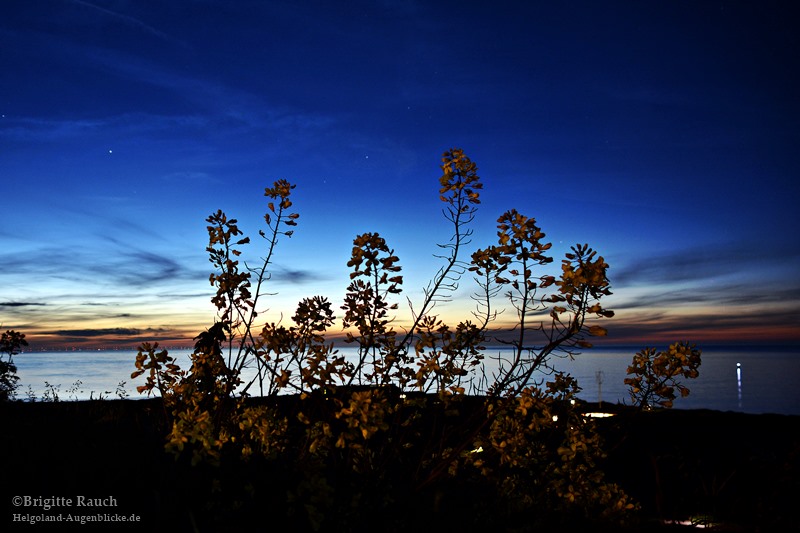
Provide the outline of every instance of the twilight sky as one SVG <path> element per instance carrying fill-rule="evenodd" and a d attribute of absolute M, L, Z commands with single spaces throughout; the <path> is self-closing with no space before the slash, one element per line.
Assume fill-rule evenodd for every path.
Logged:
<path fill-rule="evenodd" d="M 484 187 L 471 249 L 495 243 L 495 219 L 510 207 L 535 218 L 554 244 L 555 266 L 571 244 L 587 242 L 607 259 L 614 294 L 606 302 L 618 315 L 607 322 L 611 342 L 800 342 L 800 211 L 797 207 L 800 172 L 799 27 L 790 2 L 673 1 L 468 2 L 454 1 L 261 1 L 6 0 L 0 3 L 0 170 L 4 204 L 0 238 L 0 327 L 25 332 L 33 347 L 136 345 L 141 341 L 184 344 L 213 322 L 205 217 L 221 208 L 256 240 L 266 206 L 263 189 L 282 177 L 296 184 L 294 206 L 301 215 L 293 238 L 280 243 L 265 318 L 289 320 L 300 297 L 323 294 L 339 307 L 349 279 L 346 264 L 355 234 L 376 230 L 393 246 L 403 268 L 405 294 L 415 301 L 440 264 L 433 256 L 450 234 L 437 197 L 441 153 L 459 146 L 477 163 Z M 465 277 L 460 294 L 437 312 L 454 321 L 469 318 L 471 278 Z M 258 243 L 245 252 L 252 263 L 263 250 Z M 409 316 L 402 297 L 398 324 Z"/>

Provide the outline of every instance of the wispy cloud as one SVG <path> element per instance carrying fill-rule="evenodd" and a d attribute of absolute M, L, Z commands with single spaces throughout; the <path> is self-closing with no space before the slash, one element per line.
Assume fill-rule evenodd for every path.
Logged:
<path fill-rule="evenodd" d="M 787 255 L 781 250 L 745 243 L 732 243 L 713 246 L 682 248 L 666 253 L 628 262 L 623 266 L 613 270 L 614 284 L 619 287 L 626 287 L 641 284 L 668 283 L 691 283 L 733 275 L 748 273 L 758 265 L 762 266 L 771 263 L 777 267 L 800 264 L 800 254 L 793 252 Z"/>
<path fill-rule="evenodd" d="M 3 273 L 2 278 L 14 278 L 20 283 L 37 284 L 49 278 L 80 283 L 88 283 L 94 286 L 109 286 L 126 293 L 126 288 L 136 288 L 156 284 L 202 280 L 205 275 L 163 254 L 138 250 L 127 251 L 111 250 L 76 250 L 69 247 L 49 247 L 26 252 L 0 255 L 0 261 L 13 261 L 14 269 Z"/>
<path fill-rule="evenodd" d="M 141 329 L 118 327 L 116 328 L 88 329 L 58 330 L 44 333 L 47 334 L 69 337 L 88 337 L 111 336 L 135 336 L 143 334 Z"/>
<path fill-rule="evenodd" d="M 699 287 L 676 288 L 668 289 L 656 287 L 640 292 L 632 293 L 622 290 L 618 291 L 613 298 L 617 303 L 615 308 L 631 309 L 661 307 L 667 309 L 689 306 L 712 305 L 720 307 L 728 307 L 762 305 L 774 305 L 782 308 L 791 303 L 800 302 L 800 286 L 791 284 L 782 286 L 776 283 L 762 285 L 735 283 L 712 283 Z"/>
<path fill-rule="evenodd" d="M 161 177 L 166 182 L 197 185 L 212 185 L 216 186 L 222 184 L 224 181 L 207 172 L 195 171 L 180 171 L 166 174 Z"/>
<path fill-rule="evenodd" d="M 332 116 L 277 104 L 260 93 L 245 89 L 239 85 L 207 76 L 205 72 L 194 74 L 167 64 L 160 57 L 149 58 L 138 48 L 123 49 L 104 44 L 89 44 L 84 40 L 46 33 L 12 32 L 8 40 L 26 41 L 35 33 L 40 56 L 59 58 L 59 62 L 96 72 L 98 81 L 103 87 L 125 89 L 130 83 L 141 84 L 151 106 L 146 110 L 114 105 L 118 100 L 111 97 L 100 102 L 94 101 L 87 107 L 77 98 L 69 100 L 80 104 L 66 106 L 58 112 L 58 118 L 19 117 L 7 116 L 3 119 L 0 136 L 8 139 L 31 142 L 54 141 L 99 134 L 107 138 L 150 137 L 159 132 L 168 133 L 170 139 L 188 140 L 203 137 L 207 148 L 209 139 L 224 139 L 263 131 L 287 143 L 304 141 L 311 132 L 325 131 L 337 121 Z M 83 0 L 69 0 L 74 4 L 166 38 L 164 34 L 133 17 L 112 11 Z M 175 112 L 175 102 L 180 102 L 181 111 Z"/>
<path fill-rule="evenodd" d="M 210 132 L 218 136 L 262 130 L 274 131 L 293 136 L 296 131 L 300 137 L 314 130 L 326 129 L 335 124 L 337 120 L 332 116 L 295 109 L 268 101 L 264 96 L 231 84 L 210 78 L 183 74 L 143 57 L 105 48 L 74 45 L 76 54 L 80 54 L 82 62 L 89 61 L 92 66 L 99 67 L 120 78 L 164 90 L 183 101 L 194 105 L 197 113 L 173 115 L 165 108 L 161 122 L 173 127 L 200 127 L 206 135 Z"/>
<path fill-rule="evenodd" d="M 175 43 L 178 41 L 161 31 L 137 18 L 126 14 L 111 10 L 83 0 L 68 0 L 72 4 L 84 7 L 107 18 L 112 21 L 117 22 L 167 41 Z"/>
<path fill-rule="evenodd" d="M 108 121 L 104 120 L 75 119 L 69 120 L 45 119 L 21 117 L 19 118 L 8 118 L 3 121 L 3 126 L 0 130 L 0 138 L 17 141 L 36 142 L 46 142 L 79 137 L 87 133 L 99 131 L 99 129 L 108 126 Z"/>
<path fill-rule="evenodd" d="M 131 286 L 148 285 L 154 283 L 167 282 L 178 279 L 185 279 L 190 273 L 174 259 L 161 254 L 144 251 L 132 251 L 121 256 L 114 266 L 112 274 L 118 282 Z"/>
<path fill-rule="evenodd" d="M 124 136 L 141 135 L 172 131 L 199 131 L 209 126 L 209 119 L 192 115 L 160 115 L 145 113 L 126 113 L 98 119 L 60 119 L 56 118 L 46 119 L 26 117 L 8 118 L 3 122 L 3 127 L 0 131 L 0 136 L 10 140 L 32 142 L 48 142 L 73 139 L 93 135 L 109 135 L 112 131 L 115 135 Z"/>
<path fill-rule="evenodd" d="M 653 312 L 637 310 L 635 315 L 620 314 L 605 325 L 609 331 L 608 337 L 602 340 L 609 343 L 635 341 L 649 344 L 686 340 L 712 342 L 739 342 L 746 339 L 771 343 L 782 342 L 797 342 L 797 333 L 800 323 L 800 305 L 795 305 L 790 309 L 738 309 L 734 311 L 728 310 L 712 313 L 704 309 L 694 312 L 684 309 L 681 313 Z"/>
<path fill-rule="evenodd" d="M 276 282 L 301 285 L 311 283 L 325 279 L 319 272 L 307 269 L 294 269 L 278 267 L 272 274 L 272 280 Z"/>

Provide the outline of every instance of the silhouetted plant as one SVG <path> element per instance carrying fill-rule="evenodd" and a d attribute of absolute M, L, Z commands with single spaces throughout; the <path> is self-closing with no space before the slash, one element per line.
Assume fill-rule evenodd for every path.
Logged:
<path fill-rule="evenodd" d="M 160 393 L 168 426 L 167 449 L 198 464 L 219 465 L 226 461 L 278 460 L 281 465 L 293 465 L 296 474 L 288 508 L 305 516 L 313 527 L 340 527 L 363 518 L 364 507 L 378 512 L 395 501 L 390 487 L 403 483 L 410 496 L 455 478 L 494 484 L 502 505 L 524 512 L 601 511 L 609 515 L 626 513 L 634 507 L 617 487 L 604 483 L 594 461 L 603 454 L 592 424 L 568 406 L 578 387 L 572 378 L 558 375 L 544 390 L 535 373 L 548 367 L 551 356 L 574 356 L 577 349 L 591 347 L 586 337 L 606 334 L 606 329 L 586 321 L 614 316 L 599 301 L 611 293 L 605 260 L 586 245 L 575 245 L 562 261 L 560 277 L 534 271 L 554 261 L 547 253 L 551 246 L 534 220 L 511 209 L 498 219 L 498 244 L 473 252 L 470 262 L 463 259 L 482 188 L 476 165 L 458 148 L 443 153 L 439 193 L 453 234 L 438 256 L 444 263 L 423 291 L 421 303 L 408 302 L 411 318 L 403 329 L 394 329 L 403 280 L 399 258 L 381 235 L 367 232 L 355 237 L 348 266 L 352 269 L 342 308 L 346 343 L 355 347 L 356 357 L 348 359 L 325 336 L 336 321 L 329 301 L 321 295 L 301 300 L 289 324 L 258 322 L 258 301 L 271 277 L 269 268 L 279 240 L 292 235 L 300 215 L 290 212 L 292 185 L 281 179 L 267 190 L 267 231 L 258 231 L 268 248 L 257 268 L 241 262 L 241 248 L 251 242 L 238 228 L 238 222 L 219 210 L 208 218 L 209 258 L 216 270 L 209 278 L 217 293 L 211 299 L 219 311 L 214 325 L 197 337 L 188 371 L 156 344 L 142 343 L 132 378 L 147 375 L 139 393 Z M 448 302 L 467 270 L 473 272 L 477 285 L 475 318 L 450 326 L 435 314 L 437 305 Z M 487 376 L 484 360 L 485 343 L 492 340 L 512 347 L 493 375 Z M 508 332 L 488 328 L 503 310 L 494 302 L 503 290 L 517 317 Z M 296 394 L 295 411 L 278 409 L 278 395 Z M 248 394 L 256 392 L 272 402 L 247 402 Z M 255 376 L 243 381 L 245 368 L 255 368 Z M 478 404 L 466 394 L 481 395 Z"/>
<path fill-rule="evenodd" d="M 129 397 L 129 393 L 125 387 L 126 385 L 126 381 L 123 380 L 119 381 L 115 390 L 115 395 L 120 399 L 126 399 Z"/>
<path fill-rule="evenodd" d="M 70 388 L 66 389 L 67 394 L 69 395 L 68 398 L 72 400 L 78 400 L 78 394 L 84 392 L 81 388 L 83 382 L 80 380 L 76 380 Z"/>
<path fill-rule="evenodd" d="M 28 384 L 27 389 L 25 392 L 26 398 L 28 402 L 36 402 L 37 398 L 30 384 Z"/>
<path fill-rule="evenodd" d="M 493 415 L 489 430 L 475 441 L 473 449 L 464 454 L 466 464 L 478 469 L 496 488 L 496 494 L 518 514 L 525 514 L 530 528 L 547 526 L 554 513 L 563 512 L 565 516 L 578 514 L 585 519 L 613 517 L 620 518 L 636 507 L 619 486 L 604 481 L 602 473 L 597 467 L 597 460 L 604 457 L 600 440 L 591 421 L 575 409 L 575 400 L 580 388 L 571 376 L 557 372 L 544 388 L 529 386 L 524 388 L 511 400 L 496 407 L 492 403 L 489 410 Z"/>
<path fill-rule="evenodd" d="M 53 385 L 46 381 L 44 391 L 42 398 L 42 402 L 59 402 L 60 400 L 59 391 L 60 393 L 60 385 Z"/>
<path fill-rule="evenodd" d="M 498 219 L 498 245 L 476 251 L 473 255 L 473 265 L 470 269 L 475 272 L 485 300 L 482 309 L 491 309 L 491 298 L 504 287 L 509 287 L 505 295 L 518 315 L 513 330 L 517 337 L 511 341 L 495 338 L 498 342 L 512 345 L 512 357 L 500 360 L 500 367 L 489 390 L 490 395 L 515 394 L 527 385 L 536 371 L 547 366 L 548 359 L 554 355 L 574 357 L 577 348 L 591 348 L 592 344 L 585 340 L 586 336 L 604 336 L 608 332 L 602 326 L 585 326 L 587 318 L 613 317 L 613 311 L 604 309 L 600 303 L 600 298 L 611 294 L 606 273 L 608 264 L 587 245 L 575 245 L 562 261 L 562 274 L 559 280 L 548 274 L 535 275 L 533 268 L 551 263 L 553 258 L 545 254 L 552 244 L 541 242 L 545 235 L 533 220 L 511 209 Z M 534 318 L 547 310 L 550 303 L 560 304 L 549 307 L 549 324 Z M 539 295 L 538 291 L 554 286 L 558 289 L 550 294 Z M 531 332 L 539 332 L 538 338 L 532 343 L 529 338 Z"/>
<path fill-rule="evenodd" d="M 12 330 L 8 330 L 0 335 L 0 401 L 7 401 L 15 398 L 19 378 L 17 375 L 17 368 L 13 360 L 13 356 L 21 353 L 23 347 L 29 345 L 25 339 L 25 334 Z"/>
<path fill-rule="evenodd" d="M 696 348 L 694 344 L 680 342 L 672 344 L 666 351 L 659 351 L 654 348 L 646 348 L 634 355 L 631 365 L 627 368 L 627 374 L 633 376 L 625 378 L 624 382 L 629 388 L 629 392 L 633 403 L 643 409 L 648 409 L 654 406 L 669 408 L 673 406 L 676 395 L 675 388 L 679 392 L 681 397 L 689 396 L 690 390 L 679 381 L 680 377 L 691 379 L 698 377 L 701 360 L 701 350 Z"/>

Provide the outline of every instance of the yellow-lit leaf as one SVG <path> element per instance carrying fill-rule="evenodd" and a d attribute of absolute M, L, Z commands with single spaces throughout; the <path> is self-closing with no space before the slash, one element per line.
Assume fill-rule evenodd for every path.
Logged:
<path fill-rule="evenodd" d="M 591 326 L 589 329 L 589 334 L 593 336 L 606 336 L 608 332 L 607 329 L 600 326 Z"/>

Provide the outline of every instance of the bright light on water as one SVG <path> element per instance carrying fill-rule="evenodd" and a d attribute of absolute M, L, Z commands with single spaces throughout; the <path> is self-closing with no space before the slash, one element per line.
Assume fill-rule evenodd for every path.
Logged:
<path fill-rule="evenodd" d="M 743 405 L 742 402 L 742 374 L 741 363 L 737 361 L 736 366 L 737 381 L 738 401 L 738 407 L 741 411 Z"/>

